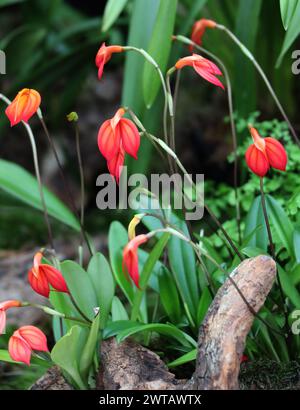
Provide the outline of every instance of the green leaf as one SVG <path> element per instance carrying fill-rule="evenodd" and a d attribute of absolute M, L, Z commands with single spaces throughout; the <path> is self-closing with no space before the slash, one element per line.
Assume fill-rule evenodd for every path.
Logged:
<path fill-rule="evenodd" d="M 0 3 L 0 8 L 3 7 L 13 5 L 27 1 L 25 0 L 1 0 Z"/>
<path fill-rule="evenodd" d="M 294 258 L 295 256 L 294 252 L 293 239 L 293 227 L 291 222 L 282 207 L 274 198 L 267 194 L 266 198 L 267 212 L 273 227 L 274 227 L 284 247 L 288 250 L 290 257 Z"/>
<path fill-rule="evenodd" d="M 286 296 L 287 296 L 297 309 L 300 309 L 300 295 L 296 287 L 293 283 L 292 279 L 281 266 L 277 264 L 278 273 L 279 275 L 283 290 Z"/>
<path fill-rule="evenodd" d="M 205 287 L 202 292 L 199 303 L 198 307 L 197 316 L 197 322 L 198 326 L 200 326 L 204 319 L 207 313 L 209 307 L 212 301 L 212 298 L 209 290 L 208 287 Z"/>
<path fill-rule="evenodd" d="M 117 19 L 125 7 L 127 2 L 127 0 L 108 0 L 106 4 L 103 17 L 102 30 L 104 32 L 108 30 L 114 23 Z"/>
<path fill-rule="evenodd" d="M 261 203 L 261 197 L 259 196 L 255 198 L 255 199 L 247 215 L 246 219 L 244 236 L 249 236 L 253 231 L 253 234 L 250 239 L 247 245 L 252 247 L 256 247 L 261 249 L 267 252 L 268 242 L 268 237 L 264 217 L 262 208 Z M 260 225 L 261 229 L 257 229 Z"/>
<path fill-rule="evenodd" d="M 161 0 L 157 18 L 149 46 L 147 51 L 152 56 L 159 66 L 162 72 L 164 73 L 166 69 L 171 49 L 172 39 L 175 21 L 177 6 L 177 0 Z M 154 67 L 147 62 L 145 62 L 143 77 L 143 89 L 145 102 L 147 107 L 151 107 L 157 95 L 161 85 L 161 81 L 157 72 Z"/>
<path fill-rule="evenodd" d="M 167 364 L 167 365 L 169 368 L 173 368 L 184 364 L 192 361 L 196 360 L 197 354 L 197 349 L 194 349 L 189 352 L 185 354 L 177 359 Z"/>
<path fill-rule="evenodd" d="M 119 333 L 127 329 L 136 327 L 137 326 L 137 322 L 132 321 L 128 320 L 117 320 L 119 321 L 110 322 L 108 323 L 103 332 L 103 339 L 106 339 L 115 336 Z"/>
<path fill-rule="evenodd" d="M 8 161 L 0 159 L 0 188 L 20 200 L 36 209 L 43 210 L 39 193 L 38 184 L 35 178 L 23 168 L 18 165 Z M 77 231 L 80 231 L 80 226 L 74 215 L 70 211 L 55 195 L 45 188 L 43 188 L 46 203 L 49 215 L 53 217 Z"/>
<path fill-rule="evenodd" d="M 112 303 L 111 311 L 112 319 L 113 322 L 118 321 L 129 320 L 129 317 L 127 312 L 124 306 L 120 300 L 117 296 L 114 296 Z"/>
<path fill-rule="evenodd" d="M 93 320 L 95 316 L 94 308 L 98 307 L 98 303 L 95 291 L 94 290 L 92 282 L 89 276 L 86 271 L 84 271 L 82 267 L 76 263 L 68 260 L 61 263 L 61 270 L 70 291 L 77 304 L 84 314 L 91 320 Z"/>
<path fill-rule="evenodd" d="M 139 314 L 141 302 L 145 292 L 151 275 L 153 271 L 155 265 L 161 256 L 164 249 L 168 242 L 170 235 L 165 233 L 158 241 L 150 253 L 146 262 L 140 275 L 139 283 L 140 287 L 136 292 L 134 298 L 131 315 L 131 320 L 136 320 Z"/>
<path fill-rule="evenodd" d="M 237 49 L 235 59 L 236 63 L 235 84 L 236 89 L 241 91 L 236 93 L 235 97 L 236 99 L 236 106 L 240 115 L 248 115 L 256 109 L 256 75 L 255 70 L 252 64 L 250 64 L 248 59 L 243 58 L 241 51 Z M 249 1 L 239 0 L 239 5 L 236 17 L 236 28 L 235 33 L 242 43 L 252 52 L 253 52 L 257 43 L 258 24 L 261 10 L 262 0 L 255 0 Z M 251 30 L 248 25 L 251 21 Z"/>
<path fill-rule="evenodd" d="M 127 43 L 132 46 L 140 48 L 147 49 L 154 27 L 160 2 L 160 0 L 135 0 L 133 4 L 130 23 L 129 35 Z M 122 96 L 122 105 L 128 106 L 141 118 L 144 106 L 142 88 L 142 73 L 144 65 L 144 59 L 136 53 L 126 53 L 126 58 Z M 135 83 L 135 87 L 131 86 Z"/>
<path fill-rule="evenodd" d="M 53 291 L 55 292 L 50 292 L 50 301 L 52 306 L 58 311 L 64 314 L 69 317 L 77 317 L 81 318 L 81 317 L 75 309 L 70 300 L 70 298 L 68 294 Z M 74 322 L 56 317 L 53 317 L 53 327 L 55 339 L 57 341 L 66 333 L 65 330 L 70 330 L 74 324 Z M 62 323 L 62 328 L 60 327 Z"/>
<path fill-rule="evenodd" d="M 199 293 L 195 255 L 191 246 L 177 237 L 172 236 L 168 244 L 169 258 L 170 265 L 176 281 L 177 287 L 185 304 L 188 308 L 193 318 L 195 319 L 199 300 Z M 171 221 L 174 225 L 188 237 L 190 236 L 185 222 L 173 215 Z"/>
<path fill-rule="evenodd" d="M 294 231 L 293 238 L 294 250 L 297 263 L 300 263 L 300 227 L 296 227 Z"/>
<path fill-rule="evenodd" d="M 280 0 L 280 9 L 282 21 L 283 25 L 286 31 L 288 29 L 289 25 L 294 14 L 297 6 L 298 0 Z"/>
<path fill-rule="evenodd" d="M 86 389 L 87 386 L 82 379 L 80 375 L 78 362 L 79 363 L 83 347 L 85 345 L 87 338 L 87 330 L 80 327 L 76 325 L 63 337 L 57 342 L 53 349 L 51 353 L 51 357 L 54 363 L 60 367 L 69 374 L 69 375 L 80 389 Z"/>
<path fill-rule="evenodd" d="M 151 110 L 146 110 L 143 93 L 143 70 L 145 61 L 142 56 L 134 52 L 126 53 L 126 60 L 124 73 L 122 97 L 122 106 L 129 106 L 140 119 L 146 128 L 154 134 L 159 130 L 159 120 L 161 117 L 161 105 L 160 101 L 153 106 Z M 160 2 L 160 0 L 133 0 L 129 29 L 129 35 L 127 40 L 127 44 L 140 48 L 147 49 L 148 47 L 155 23 Z M 143 152 L 143 161 L 136 161 L 128 156 L 126 162 L 130 173 L 139 173 L 146 174 L 150 163 L 153 146 L 147 139 L 141 138 L 141 152 Z"/>
<path fill-rule="evenodd" d="M 24 365 L 24 363 L 14 361 L 11 357 L 8 351 L 4 349 L 0 349 L 0 362 L 2 361 L 7 363 Z M 47 368 L 52 366 L 52 363 L 38 357 L 32 357 L 31 360 L 31 365 L 33 365 L 42 366 Z"/>
<path fill-rule="evenodd" d="M 110 224 L 108 238 L 108 242 L 110 262 L 115 279 L 130 303 L 132 303 L 134 294 L 133 289 L 131 283 L 127 280 L 123 271 L 122 265 L 123 255 L 123 250 L 128 242 L 128 235 L 126 230 L 119 221 L 115 221 Z"/>
<path fill-rule="evenodd" d="M 300 282 L 300 264 L 297 264 L 294 268 L 289 274 L 294 285 L 294 286 L 298 286 Z"/>
<path fill-rule="evenodd" d="M 115 285 L 113 276 L 109 265 L 105 257 L 100 253 L 96 253 L 91 259 L 88 266 L 87 271 L 94 288 L 95 293 L 97 298 L 98 305 L 100 308 L 100 326 L 101 330 L 104 327 L 111 309 L 111 306 L 115 291 Z"/>
<path fill-rule="evenodd" d="M 99 335 L 100 326 L 101 310 L 93 321 L 86 343 L 82 351 L 80 361 L 79 370 L 80 374 L 84 381 L 88 382 L 89 371 L 94 359 L 97 346 L 100 338 Z"/>
<path fill-rule="evenodd" d="M 159 324 L 154 323 L 150 324 L 138 324 L 135 326 L 120 332 L 117 337 L 118 342 L 120 342 L 126 338 L 135 334 L 138 333 L 147 331 L 156 332 L 165 336 L 174 338 L 175 339 L 184 346 L 188 347 L 192 346 L 197 347 L 197 343 L 194 339 L 184 332 L 180 330 L 176 327 L 170 324 Z"/>
<path fill-rule="evenodd" d="M 177 289 L 172 276 L 166 268 L 162 268 L 160 274 L 158 278 L 159 282 L 159 293 L 161 302 L 166 313 L 172 322 L 173 323 L 179 323 L 182 315 L 181 310 L 179 297 Z"/>
<path fill-rule="evenodd" d="M 288 50 L 299 34 L 300 32 L 300 26 L 299 22 L 300 16 L 300 1 L 297 1 L 297 3 L 295 9 L 291 18 L 289 21 L 288 29 L 286 33 L 280 53 L 276 63 L 276 67 L 277 69 L 280 65 L 282 61 L 284 56 Z"/>
<path fill-rule="evenodd" d="M 188 33 L 192 26 L 195 21 L 196 20 L 202 16 L 198 15 L 207 2 L 207 0 L 192 0 L 192 4 L 190 8 L 189 6 L 188 15 L 185 19 L 182 27 L 180 31 L 180 33 L 184 35 Z"/>
<path fill-rule="evenodd" d="M 251 257 L 255 257 L 261 255 L 267 255 L 267 253 L 263 250 L 260 248 L 256 247 L 252 247 L 248 246 L 249 247 L 244 247 L 241 252 L 245 255 L 250 258 Z"/>

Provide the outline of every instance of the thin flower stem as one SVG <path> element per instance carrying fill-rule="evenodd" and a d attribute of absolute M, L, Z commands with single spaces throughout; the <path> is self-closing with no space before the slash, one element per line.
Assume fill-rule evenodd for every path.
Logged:
<path fill-rule="evenodd" d="M 238 45 L 241 50 L 246 56 L 253 64 L 265 83 L 279 110 L 287 123 L 297 145 L 300 147 L 300 141 L 295 130 L 290 121 L 276 94 L 262 68 L 248 48 L 226 27 L 222 25 L 217 24 L 215 27 L 223 31 Z"/>
<path fill-rule="evenodd" d="M 221 67 L 224 73 L 225 78 L 227 86 L 227 93 L 229 113 L 231 129 L 232 137 L 232 142 L 234 158 L 234 187 L 236 207 L 236 219 L 238 232 L 239 244 L 241 244 L 241 221 L 240 202 L 240 198 L 238 184 L 238 164 L 237 141 L 237 136 L 235 123 L 234 118 L 232 96 L 232 90 L 230 78 L 228 71 L 225 65 L 221 59 L 214 54 L 205 49 L 197 44 L 186 37 L 181 35 L 179 36 L 174 36 L 174 40 L 175 39 L 185 44 L 191 45 L 195 48 L 208 56 L 216 61 Z"/>
<path fill-rule="evenodd" d="M 21 306 L 19 307 L 31 307 L 39 309 L 45 311 L 43 312 L 52 316 L 56 316 L 62 319 L 73 321 L 86 325 L 90 325 L 90 322 L 87 323 L 87 322 L 75 317 L 71 317 L 64 314 L 46 306 L 45 306 L 38 304 L 27 302 L 22 302 Z"/>
<path fill-rule="evenodd" d="M 78 312 L 88 323 L 92 323 L 92 322 L 82 311 L 79 307 L 71 293 L 69 293 L 69 294 L 71 301 L 75 308 Z"/>
<path fill-rule="evenodd" d="M 176 110 L 178 99 L 179 89 L 181 74 L 181 70 L 177 70 L 175 83 L 175 87 L 174 94 L 173 103 L 174 115 L 176 114 Z"/>
<path fill-rule="evenodd" d="M 163 122 L 164 139 L 167 144 L 169 143 L 168 138 L 168 134 L 167 113 L 169 109 L 170 117 L 173 110 L 173 101 L 171 96 L 169 95 L 164 77 L 156 61 L 143 49 L 131 46 L 126 46 L 122 48 L 125 51 L 132 51 L 136 52 L 140 54 L 154 67 L 158 74 L 162 85 L 164 95 L 164 99 Z M 169 167 L 171 172 L 173 172 L 172 161 L 168 157 Z"/>
<path fill-rule="evenodd" d="M 273 257 L 274 261 L 276 261 L 276 257 L 274 244 L 273 242 L 271 230 L 268 216 L 267 211 L 265 197 L 263 185 L 263 179 L 264 178 L 260 177 L 260 184 L 261 200 L 264 217 L 267 230 L 268 237 L 269 241 L 270 248 L 272 257 Z"/>
<path fill-rule="evenodd" d="M 26 123 L 22 121 L 22 125 L 23 124 L 27 132 L 30 142 L 32 150 L 35 172 L 38 184 L 39 193 L 45 222 L 47 227 L 49 243 L 52 249 L 54 249 L 53 237 L 48 212 L 44 195 L 41 177 L 40 173 L 38 157 L 36 144 L 34 136 L 31 127 Z M 8 105 L 12 102 L 2 94 L 0 94 L 0 98 Z"/>
<path fill-rule="evenodd" d="M 133 114 L 132 119 L 145 135 L 152 140 L 158 144 L 166 153 L 169 156 L 174 160 L 175 160 L 178 166 L 185 175 L 192 187 L 196 187 L 194 182 L 183 165 L 180 161 L 175 152 L 162 140 L 147 132 L 145 128 L 135 114 Z M 207 211 L 216 224 L 222 232 L 229 244 L 240 259 L 243 260 L 244 258 L 237 248 L 221 223 L 215 215 L 208 205 L 202 202 L 199 202 L 200 206 L 204 206 Z M 199 201 L 197 197 L 197 202 Z"/>
<path fill-rule="evenodd" d="M 272 257 L 276 263 L 276 257 L 275 248 L 272 236 L 269 220 L 267 210 L 265 197 L 263 183 L 263 177 L 260 177 L 260 183 L 261 201 L 263 212 L 265 222 L 268 236 L 271 253 Z M 285 326 L 288 333 L 290 332 L 290 328 L 288 322 L 288 313 L 286 307 L 285 299 L 281 281 L 278 271 L 277 272 L 277 280 L 280 293 L 282 309 L 285 316 Z"/>
<path fill-rule="evenodd" d="M 194 243 L 191 239 L 185 236 L 185 234 L 177 229 L 169 228 L 162 228 L 164 229 L 159 229 L 150 232 L 149 236 L 154 236 L 156 233 L 163 232 L 169 233 L 176 236 L 180 239 L 190 244 L 193 248 L 196 254 L 201 253 L 206 257 L 219 269 L 224 273 L 235 288 L 253 316 L 259 320 L 275 333 L 285 337 L 285 335 L 274 328 L 264 319 L 259 315 L 247 300 L 243 293 L 239 288 L 232 276 L 232 274 L 230 274 L 213 258 L 206 252 L 200 249 L 198 245 Z"/>
<path fill-rule="evenodd" d="M 48 141 L 53 153 L 58 166 L 61 177 L 64 185 L 71 204 L 73 211 L 75 214 L 78 220 L 80 227 L 82 237 L 84 238 L 87 245 L 87 247 L 91 256 L 93 255 L 93 251 L 86 232 L 82 223 L 75 204 L 74 198 L 68 183 L 65 177 L 64 171 L 61 163 L 56 149 L 46 124 L 44 120 L 41 111 L 39 114 L 39 118 L 45 133 L 47 137 Z M 82 197 L 81 200 L 82 202 Z"/>
<path fill-rule="evenodd" d="M 81 202 L 80 219 L 81 225 L 84 230 L 84 212 L 85 192 L 85 186 L 84 175 L 82 158 L 80 144 L 80 137 L 78 124 L 76 122 L 75 126 L 76 142 L 76 150 L 77 154 L 78 164 L 80 175 L 81 195 Z"/>
<path fill-rule="evenodd" d="M 207 204 L 203 203 L 204 202 L 199 202 L 200 206 L 204 206 L 204 207 L 211 217 L 215 223 L 222 232 L 228 242 L 234 251 L 240 259 L 241 260 L 245 259 L 244 258 L 242 254 L 241 254 L 231 238 L 230 237 L 225 229 L 214 213 Z M 183 165 L 180 161 L 176 154 L 168 147 L 164 146 L 166 145 L 161 143 L 164 142 L 158 138 L 157 138 L 150 134 L 146 134 L 150 136 L 150 138 L 154 138 L 157 143 L 167 152 L 167 154 L 172 156 L 176 161 L 178 166 L 181 170 L 186 176 L 191 186 L 195 187 L 195 185 L 192 179 Z M 197 202 L 199 201 L 197 197 Z"/>

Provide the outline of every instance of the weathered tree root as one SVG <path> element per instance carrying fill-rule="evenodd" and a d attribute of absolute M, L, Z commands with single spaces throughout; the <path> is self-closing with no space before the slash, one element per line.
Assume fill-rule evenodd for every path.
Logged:
<path fill-rule="evenodd" d="M 229 279 L 225 283 L 219 290 L 213 302 L 199 331 L 198 348 L 198 354 L 195 373 L 191 381 L 191 386 L 195 389 L 238 389 L 238 377 L 240 366 L 240 360 L 244 350 L 246 338 L 251 328 L 254 317 Z M 255 312 L 258 312 L 263 305 L 275 279 L 276 271 L 276 264 L 269 256 L 259 256 L 243 261 L 235 270 L 231 276 L 242 293 Z"/>
<path fill-rule="evenodd" d="M 168 371 L 167 367 L 157 355 L 151 351 L 130 340 L 126 340 L 119 344 L 113 338 L 103 342 L 101 348 L 101 369 L 98 376 L 97 383 L 97 389 L 134 390 L 147 390 L 230 389 L 238 389 L 238 377 L 240 366 L 240 359 L 245 347 L 245 341 L 253 323 L 254 317 L 230 280 L 229 278 L 219 290 L 210 308 L 200 329 L 198 344 L 199 348 L 195 373 L 190 381 L 176 380 L 174 375 Z M 231 276 L 242 293 L 255 312 L 258 312 L 263 305 L 275 279 L 276 271 L 276 264 L 269 256 L 259 256 L 243 261 L 235 270 Z"/>

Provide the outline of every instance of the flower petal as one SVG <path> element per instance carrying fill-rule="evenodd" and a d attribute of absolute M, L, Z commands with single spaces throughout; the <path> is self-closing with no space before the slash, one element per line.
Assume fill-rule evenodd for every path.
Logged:
<path fill-rule="evenodd" d="M 246 152 L 245 156 L 248 167 L 257 175 L 261 177 L 265 176 L 269 169 L 269 164 L 267 159 L 263 152 L 257 148 L 253 143 L 252 145 L 250 145 Z"/>
<path fill-rule="evenodd" d="M 106 120 L 101 126 L 98 133 L 98 145 L 99 149 L 102 154 L 108 161 L 112 159 L 117 153 L 119 149 L 120 141 L 120 135 L 115 133 L 112 128 L 111 124 L 111 120 Z"/>
<path fill-rule="evenodd" d="M 30 347 L 32 350 L 43 351 L 49 351 L 47 344 L 47 339 L 45 335 L 41 330 L 34 326 L 22 326 L 18 331 L 21 336 L 26 342 Z"/>
<path fill-rule="evenodd" d="M 137 128 L 135 124 L 130 120 L 126 118 L 122 118 L 119 123 L 118 127 L 116 129 L 116 133 L 120 133 L 120 139 L 122 140 L 122 144 L 125 151 L 128 154 L 134 158 L 137 159 L 137 154 L 139 149 L 140 143 L 140 136 Z"/>
<path fill-rule="evenodd" d="M 6 314 L 4 310 L 0 310 L 0 335 L 4 333 L 5 332 L 6 324 Z"/>
<path fill-rule="evenodd" d="M 273 138 L 269 137 L 268 137 L 264 139 L 265 143 L 265 151 L 269 161 L 271 167 L 272 167 L 279 170 L 284 171 L 286 170 L 287 160 L 288 162 L 287 154 L 283 146 L 280 142 Z"/>
<path fill-rule="evenodd" d="M 49 283 L 56 291 L 68 293 L 68 288 L 65 280 L 61 272 L 57 269 L 49 265 L 43 264 L 41 264 L 39 269 L 46 278 Z"/>
<path fill-rule="evenodd" d="M 39 271 L 38 277 L 37 275 L 33 273 L 33 269 L 28 272 L 28 279 L 31 286 L 34 291 L 39 294 L 47 298 L 49 297 L 50 290 L 48 281 L 46 277 L 42 271 Z"/>
<path fill-rule="evenodd" d="M 202 65 L 197 63 L 198 62 L 194 62 L 193 66 L 196 72 L 203 78 L 207 81 L 217 86 L 222 88 L 224 90 L 225 88 L 221 81 L 214 75 L 208 70 L 204 68 L 203 67 Z"/>
<path fill-rule="evenodd" d="M 117 185 L 118 183 L 119 185 L 119 181 L 122 171 L 125 158 L 125 153 L 123 148 L 121 147 L 117 154 L 110 160 L 107 163 L 108 169 L 111 175 L 116 178 Z"/>
<path fill-rule="evenodd" d="M 14 335 L 18 332 L 15 332 L 13 336 L 10 338 L 8 346 L 8 350 L 10 355 L 12 359 L 18 362 L 22 362 L 28 365 L 29 366 L 30 365 L 31 353 L 32 352 L 28 344 L 21 337 L 15 336 Z"/>

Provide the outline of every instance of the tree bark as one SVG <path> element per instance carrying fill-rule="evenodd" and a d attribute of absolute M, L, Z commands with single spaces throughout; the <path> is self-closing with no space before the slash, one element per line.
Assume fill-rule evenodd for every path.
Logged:
<path fill-rule="evenodd" d="M 199 331 L 198 346 L 198 354 L 196 364 L 196 369 L 190 385 L 195 389 L 237 389 L 241 357 L 244 351 L 246 339 L 253 323 L 254 317 L 239 294 L 231 281 L 228 279 L 219 290 L 213 302 Z M 269 256 L 259 256 L 244 261 L 235 269 L 231 276 L 242 293 L 255 312 L 258 312 L 263 305 L 275 279 L 276 271 L 276 264 Z"/>

